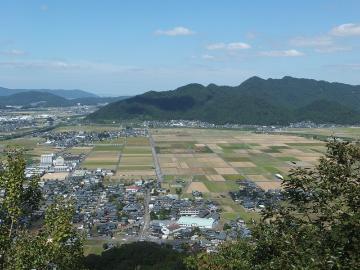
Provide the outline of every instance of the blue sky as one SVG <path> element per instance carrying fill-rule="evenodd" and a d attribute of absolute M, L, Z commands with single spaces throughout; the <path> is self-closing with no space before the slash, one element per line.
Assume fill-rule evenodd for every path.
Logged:
<path fill-rule="evenodd" d="M 178 0 L 108 1 L 82 0 L 41 1 L 33 0 L 1 0 L 0 5 L 0 86 L 12 88 L 55 88 L 88 90 L 101 95 L 132 95 L 151 90 L 164 90 L 173 89 L 185 84 L 195 82 L 205 84 L 237 85 L 251 76 L 279 78 L 287 75 L 356 84 L 360 84 L 360 0 L 305 0 L 301 1 L 277 0 L 221 0 Z"/>

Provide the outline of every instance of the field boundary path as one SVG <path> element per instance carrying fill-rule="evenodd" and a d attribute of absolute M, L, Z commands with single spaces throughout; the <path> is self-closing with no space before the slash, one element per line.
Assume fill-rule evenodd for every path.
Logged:
<path fill-rule="evenodd" d="M 115 169 L 115 174 L 118 172 L 122 156 L 125 146 L 126 148 L 127 141 L 127 137 L 125 137 L 124 142 L 123 142 L 121 151 L 120 151 L 118 160 L 117 165 Z"/>
<path fill-rule="evenodd" d="M 155 168 L 155 172 L 157 177 L 158 184 L 160 184 L 160 186 L 163 181 L 163 176 L 161 170 L 160 164 L 156 151 L 155 146 L 155 142 L 149 130 L 149 141 L 151 146 L 153 159 L 154 161 Z"/>

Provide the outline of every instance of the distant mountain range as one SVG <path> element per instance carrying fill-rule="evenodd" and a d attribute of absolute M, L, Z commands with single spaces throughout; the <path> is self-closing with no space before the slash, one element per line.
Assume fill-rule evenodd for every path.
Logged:
<path fill-rule="evenodd" d="M 254 124 L 286 124 L 293 122 L 308 120 L 318 123 L 328 123 L 349 124 L 360 123 L 360 86 L 354 86 L 346 84 L 296 78 L 287 76 L 280 79 L 264 79 L 257 77 L 252 77 L 238 86 L 220 86 L 213 84 L 206 86 L 199 84 L 190 84 L 171 91 L 156 92 L 152 91 L 123 100 L 108 104 L 87 117 L 90 121 L 131 120 L 165 120 L 176 119 L 199 120 L 220 124 L 227 123 Z"/>
<path fill-rule="evenodd" d="M 92 93 L 82 90 L 73 90 L 53 89 L 11 89 L 0 87 L 0 96 L 7 96 L 24 92 L 30 92 L 28 91 L 34 92 L 38 92 L 49 93 L 68 99 L 84 98 L 93 97 L 100 97 Z"/>
<path fill-rule="evenodd" d="M 43 107 L 60 107 L 73 106 L 79 103 L 83 105 L 94 105 L 113 102 L 127 98 L 127 96 L 113 97 L 100 97 L 92 93 L 81 90 L 59 90 L 41 89 L 37 90 L 17 89 L 11 89 L 0 87 L 0 107 L 10 106 Z"/>

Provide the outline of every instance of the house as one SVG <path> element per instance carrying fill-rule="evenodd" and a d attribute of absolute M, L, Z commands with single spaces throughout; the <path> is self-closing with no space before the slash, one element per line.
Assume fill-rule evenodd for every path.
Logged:
<path fill-rule="evenodd" d="M 141 188 L 142 187 L 136 186 L 129 186 L 125 188 L 126 192 L 134 193 L 138 192 Z"/>

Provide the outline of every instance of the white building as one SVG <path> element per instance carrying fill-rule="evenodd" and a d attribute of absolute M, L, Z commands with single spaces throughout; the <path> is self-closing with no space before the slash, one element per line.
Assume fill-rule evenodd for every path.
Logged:
<path fill-rule="evenodd" d="M 41 155 L 40 160 L 40 166 L 43 167 L 48 167 L 52 166 L 53 162 L 54 154 L 52 153 L 50 154 L 45 154 Z"/>
<path fill-rule="evenodd" d="M 216 223 L 214 219 L 210 218 L 203 218 L 187 216 L 181 216 L 177 222 L 178 225 L 182 227 L 195 227 L 211 229 L 215 226 Z"/>
<path fill-rule="evenodd" d="M 199 215 L 200 211 L 199 209 L 195 208 L 183 208 L 185 209 L 181 209 L 179 213 L 182 216 L 195 216 Z"/>
<path fill-rule="evenodd" d="M 60 156 L 56 158 L 53 162 L 54 166 L 64 166 L 65 164 L 64 158 Z"/>
<path fill-rule="evenodd" d="M 65 165 L 58 165 L 53 167 L 55 173 L 56 172 L 65 172 L 69 171 L 69 167 Z"/>

